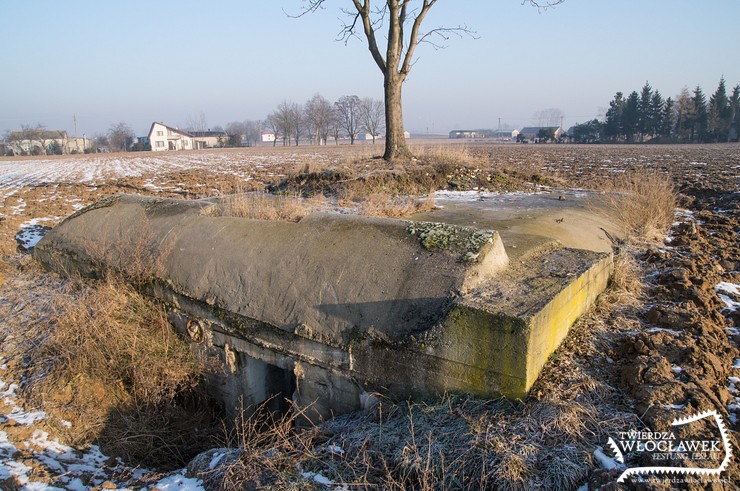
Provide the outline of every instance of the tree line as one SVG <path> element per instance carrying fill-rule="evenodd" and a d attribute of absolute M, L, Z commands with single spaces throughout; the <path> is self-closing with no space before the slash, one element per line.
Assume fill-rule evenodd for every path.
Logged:
<path fill-rule="evenodd" d="M 256 120 L 235 121 L 227 123 L 224 130 L 228 137 L 228 146 L 252 145 L 261 141 L 262 133 L 266 131 L 274 136 L 272 143 L 274 147 L 279 143 L 284 146 L 299 145 L 301 141 L 319 145 L 326 145 L 331 138 L 337 145 L 340 138 L 348 138 L 353 145 L 361 131 L 371 135 L 374 144 L 385 124 L 384 102 L 369 97 L 361 98 L 356 95 L 343 96 L 333 103 L 321 95 L 316 93 L 310 100 L 302 104 L 287 100 L 282 102 L 262 121 Z"/>
<path fill-rule="evenodd" d="M 691 92 L 685 87 L 674 99 L 670 98 L 664 99 L 659 90 L 654 90 L 647 81 L 640 92 L 633 91 L 626 98 L 623 92 L 617 92 L 611 101 L 603 122 L 597 119 L 572 127 L 568 135 L 577 142 L 591 143 L 604 141 L 608 142 L 629 143 L 650 141 L 688 143 L 704 143 L 737 141 L 737 131 L 740 121 L 740 84 L 736 85 L 728 96 L 725 79 L 722 77 L 715 92 L 711 95 L 708 101 L 701 87 L 697 85 Z"/>
<path fill-rule="evenodd" d="M 341 137 L 350 138 L 350 144 L 354 143 L 360 131 L 371 135 L 373 143 L 384 127 L 385 121 L 384 103 L 368 97 L 362 99 L 355 95 L 343 96 L 333 103 L 317 93 L 308 101 L 302 105 L 284 100 L 264 121 L 264 125 L 275 137 L 273 145 L 281 141 L 285 147 L 293 143 L 297 146 L 302 139 L 318 145 L 326 145 L 330 137 L 336 144 Z"/>
<path fill-rule="evenodd" d="M 285 146 L 306 142 L 325 146 L 331 138 L 337 145 L 340 138 L 348 138 L 353 145 L 361 131 L 371 135 L 373 144 L 385 127 L 385 114 L 383 102 L 369 97 L 361 98 L 356 95 L 343 96 L 333 103 L 321 95 L 316 93 L 308 102 L 301 104 L 285 100 L 263 120 L 232 121 L 223 126 L 208 127 L 204 113 L 188 118 L 183 129 L 189 132 L 200 132 L 208 130 L 223 132 L 226 136 L 219 140 L 219 146 L 226 147 L 251 146 L 261 142 L 263 132 L 268 131 L 274 135 L 273 145 L 280 143 Z M 132 128 L 123 121 L 111 126 L 105 134 L 98 134 L 91 137 L 89 147 L 85 148 L 85 152 L 114 151 L 134 151 L 149 150 L 145 143 L 138 141 Z M 40 124 L 36 126 L 24 125 L 21 131 L 9 132 L 4 136 L 7 143 L 34 142 L 26 153 L 35 155 L 57 153 L 61 154 L 63 149 L 55 147 L 54 136 Z"/>

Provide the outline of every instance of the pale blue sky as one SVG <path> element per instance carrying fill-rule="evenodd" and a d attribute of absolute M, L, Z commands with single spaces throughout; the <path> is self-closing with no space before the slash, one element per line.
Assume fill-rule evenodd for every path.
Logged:
<path fill-rule="evenodd" d="M 139 134 L 145 134 L 153 120 L 179 126 L 202 111 L 211 127 L 243 119 L 262 119 L 284 99 L 302 103 L 318 92 L 332 101 L 349 94 L 382 98 L 382 77 L 362 41 L 352 39 L 347 45 L 334 39 L 340 27 L 341 7 L 350 7 L 350 0 L 327 0 L 325 10 L 295 20 L 284 13 L 299 13 L 302 0 L 152 0 L 0 0 L 0 57 L 3 61 L 0 79 L 0 131 L 36 123 L 73 132 L 73 114 L 77 115 L 78 134 L 104 132 L 114 123 L 124 120 Z M 666 97 L 675 97 L 682 87 L 700 85 L 709 97 L 723 74 L 729 88 L 740 82 L 740 0 L 567 0 L 555 9 L 540 12 L 515 0 L 440 0 L 427 17 L 426 26 L 467 24 L 480 38 L 452 38 L 444 51 L 422 46 L 404 91 L 405 125 L 409 131 L 445 133 L 453 128 L 496 128 L 499 120 L 515 128 L 531 124 L 536 111 L 557 107 L 565 113 L 565 127 L 601 115 L 616 91 L 640 90 L 646 79 Z"/>

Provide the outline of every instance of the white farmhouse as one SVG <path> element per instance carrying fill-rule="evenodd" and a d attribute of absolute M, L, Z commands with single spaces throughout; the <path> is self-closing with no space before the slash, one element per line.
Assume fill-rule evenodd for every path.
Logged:
<path fill-rule="evenodd" d="M 185 150 L 191 150 L 195 148 L 194 143 L 194 137 L 189 133 L 179 129 L 170 127 L 162 123 L 153 122 L 149 134 L 152 151 Z"/>

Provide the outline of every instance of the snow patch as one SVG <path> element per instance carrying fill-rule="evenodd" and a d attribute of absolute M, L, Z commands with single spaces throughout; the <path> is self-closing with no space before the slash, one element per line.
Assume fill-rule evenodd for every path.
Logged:
<path fill-rule="evenodd" d="M 726 304 L 726 310 L 733 312 L 740 308 L 740 285 L 727 282 L 721 282 L 714 287 L 720 299 Z"/>
<path fill-rule="evenodd" d="M 669 404 L 667 405 L 663 405 L 663 408 L 669 410 L 681 410 L 686 408 L 686 405 L 684 404 Z"/>
<path fill-rule="evenodd" d="M 337 455 L 341 455 L 340 456 L 345 454 L 345 451 L 340 447 L 336 445 L 329 445 L 327 448 L 331 454 Z"/>
<path fill-rule="evenodd" d="M 594 451 L 593 455 L 598 461 L 602 468 L 609 470 L 618 468 L 619 466 L 618 462 L 612 458 L 607 456 L 601 449 L 597 447 Z"/>
<path fill-rule="evenodd" d="M 15 239 L 18 244 L 19 244 L 20 248 L 27 251 L 35 247 L 40 240 L 51 230 L 50 227 L 36 224 L 30 225 L 23 228 L 16 234 Z"/>
<path fill-rule="evenodd" d="M 202 481 L 199 479 L 185 477 L 183 474 L 173 474 L 157 482 L 154 487 L 161 491 L 205 491 Z"/>
<path fill-rule="evenodd" d="M 18 407 L 14 407 L 11 412 L 4 416 L 9 420 L 14 420 L 17 424 L 25 426 L 31 425 L 37 422 L 46 418 L 46 413 L 42 411 L 25 412 L 22 408 Z"/>

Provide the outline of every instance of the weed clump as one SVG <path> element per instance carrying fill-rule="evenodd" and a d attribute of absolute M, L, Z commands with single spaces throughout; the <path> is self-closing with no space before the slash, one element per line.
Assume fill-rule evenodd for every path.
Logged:
<path fill-rule="evenodd" d="M 232 457 L 219 466 L 194 472 L 194 476 L 202 478 L 214 489 L 254 489 L 283 490 L 344 488 L 430 491 L 434 490 L 523 489 L 543 488 L 561 490 L 571 489 L 586 478 L 591 462 L 589 445 L 583 443 L 584 433 L 600 432 L 594 409 L 580 401 L 558 404 L 553 401 L 517 403 L 503 399 L 486 401 L 467 396 L 452 396 L 430 401 L 395 403 L 381 398 L 375 408 L 363 413 L 346 414 L 309 428 L 294 429 L 294 423 L 301 414 L 299 407 L 283 417 L 275 418 L 270 414 L 241 419 L 235 442 L 239 452 L 218 451 Z M 553 440 L 564 442 L 558 446 L 547 443 Z"/>
<path fill-rule="evenodd" d="M 625 232 L 631 237 L 646 241 L 659 241 L 664 237 L 674 218 L 677 199 L 676 191 L 673 184 L 667 176 L 645 170 L 624 172 L 601 186 L 604 193 L 600 198 L 603 203 L 611 209 Z"/>
<path fill-rule="evenodd" d="M 121 280 L 110 277 L 103 280 L 91 282 L 72 281 L 57 291 L 50 306 L 51 312 L 43 313 L 36 329 L 37 342 L 28 369 L 34 382 L 31 386 L 31 395 L 39 401 L 54 420 L 71 422 L 58 428 L 71 444 L 99 443 L 104 451 L 132 462 L 142 462 L 164 468 L 180 467 L 192 456 L 213 444 L 217 433 L 214 415 L 201 387 L 202 370 L 184 339 L 180 338 L 168 321 L 164 307 L 145 298 Z"/>
<path fill-rule="evenodd" d="M 306 200 L 296 195 L 280 195 L 276 196 L 260 192 L 251 192 L 230 195 L 222 198 L 220 204 L 205 209 L 205 213 L 209 216 L 223 216 L 244 218 L 258 220 L 272 220 L 298 222 L 312 211 L 321 207 L 321 199 Z"/>

